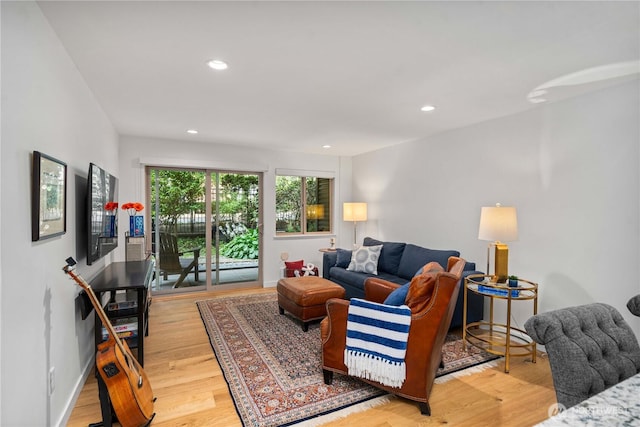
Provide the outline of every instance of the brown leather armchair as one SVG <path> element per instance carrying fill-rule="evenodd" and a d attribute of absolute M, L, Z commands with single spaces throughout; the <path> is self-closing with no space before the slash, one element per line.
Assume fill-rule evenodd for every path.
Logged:
<path fill-rule="evenodd" d="M 361 378 L 361 380 L 399 396 L 419 402 L 421 414 L 430 415 L 429 397 L 437 369 L 441 365 L 442 357 L 441 352 L 454 311 L 465 261 L 457 257 L 449 257 L 446 272 L 441 267 L 435 268 L 429 263 L 420 275 L 413 277 L 406 300 L 412 314 L 405 358 L 406 370 L 406 379 L 399 389 Z M 322 356 L 322 365 L 325 383 L 331 384 L 334 372 L 349 375 L 344 360 L 349 300 L 331 299 L 327 302 L 327 317 L 321 322 Z M 377 278 L 369 278 L 365 284 L 366 300 L 382 303 L 390 293 L 400 285 Z"/>

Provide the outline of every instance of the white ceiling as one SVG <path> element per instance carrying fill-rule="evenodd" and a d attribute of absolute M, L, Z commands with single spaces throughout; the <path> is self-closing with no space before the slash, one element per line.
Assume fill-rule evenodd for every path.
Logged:
<path fill-rule="evenodd" d="M 541 106 L 528 101 L 527 95 L 538 86 L 576 72 L 598 82 L 571 86 L 561 82 L 544 95 L 548 102 L 630 78 L 638 78 L 637 66 L 640 55 L 640 2 L 400 2 L 396 1 L 258 2 L 152 2 L 68 2 L 46 1 L 38 3 L 119 134 L 265 147 L 337 155 L 354 155 Z M 608 73 L 588 73 L 591 68 L 635 61 L 613 80 Z M 215 72 L 204 64 L 212 57 L 227 61 L 230 69 Z M 426 103 L 439 107 L 429 114 L 419 110 Z M 199 135 L 187 135 L 189 128 L 199 129 Z M 333 148 L 323 151 L 322 144 L 330 144 Z"/>

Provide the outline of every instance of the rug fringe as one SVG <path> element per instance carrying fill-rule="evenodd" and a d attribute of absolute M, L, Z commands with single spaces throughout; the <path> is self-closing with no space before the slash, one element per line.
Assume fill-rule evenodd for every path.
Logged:
<path fill-rule="evenodd" d="M 302 427 L 316 427 L 337 420 L 344 418 L 352 414 L 364 411 L 390 402 L 390 401 L 396 397 L 392 395 L 385 395 L 354 405 L 344 408 L 340 410 L 295 424 L 291 424 L 291 426 Z"/>
<path fill-rule="evenodd" d="M 490 361 L 471 367 L 458 371 L 439 377 L 435 378 L 434 384 L 442 384 L 454 379 L 471 375 L 482 372 L 486 370 L 498 366 L 498 358 L 497 360 Z"/>

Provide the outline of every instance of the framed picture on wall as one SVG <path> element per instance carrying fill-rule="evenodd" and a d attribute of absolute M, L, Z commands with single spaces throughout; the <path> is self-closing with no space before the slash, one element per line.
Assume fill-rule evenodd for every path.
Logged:
<path fill-rule="evenodd" d="M 32 180 L 32 241 L 37 241 L 61 235 L 66 232 L 67 164 L 40 152 L 34 150 L 33 155 Z"/>

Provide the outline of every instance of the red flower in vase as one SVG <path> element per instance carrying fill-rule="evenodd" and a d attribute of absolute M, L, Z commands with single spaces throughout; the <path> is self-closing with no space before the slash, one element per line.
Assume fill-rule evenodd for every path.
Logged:
<path fill-rule="evenodd" d="M 117 210 L 118 206 L 118 203 L 116 202 L 107 202 L 104 207 L 104 208 L 106 211 L 110 211 Z"/>
<path fill-rule="evenodd" d="M 137 202 L 129 202 L 122 205 L 122 209 L 127 211 L 130 216 L 134 216 L 137 212 L 143 211 L 144 207 L 141 203 Z"/>

